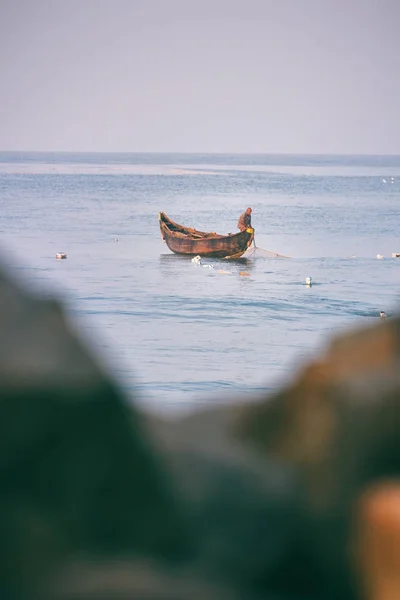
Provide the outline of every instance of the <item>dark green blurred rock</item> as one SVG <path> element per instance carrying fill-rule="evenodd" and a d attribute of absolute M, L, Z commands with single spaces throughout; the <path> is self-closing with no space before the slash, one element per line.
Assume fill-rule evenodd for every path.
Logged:
<path fill-rule="evenodd" d="M 140 416 L 129 406 L 108 375 L 68 327 L 58 304 L 37 298 L 23 290 L 1 271 L 0 276 L 0 444 L 0 581 L 4 589 L 30 592 L 60 566 L 81 555 L 94 557 L 122 555 L 160 557 L 170 561 L 190 555 L 191 547 L 183 509 L 152 448 Z"/>

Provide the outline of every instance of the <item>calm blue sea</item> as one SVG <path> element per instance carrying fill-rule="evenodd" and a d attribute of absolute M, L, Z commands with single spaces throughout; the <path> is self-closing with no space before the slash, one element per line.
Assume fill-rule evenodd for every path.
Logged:
<path fill-rule="evenodd" d="M 244 155 L 0 153 L 0 257 L 27 285 L 62 298 L 81 333 L 93 345 L 128 392 L 138 388 L 142 407 L 166 413 L 212 404 L 248 399 L 262 390 L 272 390 L 324 347 L 332 334 L 378 320 L 380 309 L 392 314 L 399 305 L 400 259 L 390 257 L 393 252 L 400 252 L 400 157 Z M 248 205 L 252 207 L 257 246 L 293 257 L 289 259 L 261 258 L 228 264 L 213 260 L 214 270 L 203 268 L 170 253 L 160 237 L 157 214 L 161 209 L 178 222 L 201 229 L 226 233 L 235 231 L 238 218 Z M 56 252 L 67 252 L 68 260 L 56 261 Z M 304 285 L 307 275 L 313 278 L 313 287 Z M 218 273 L 218 268 L 231 271 L 231 275 Z M 244 269 L 251 277 L 238 276 Z"/>

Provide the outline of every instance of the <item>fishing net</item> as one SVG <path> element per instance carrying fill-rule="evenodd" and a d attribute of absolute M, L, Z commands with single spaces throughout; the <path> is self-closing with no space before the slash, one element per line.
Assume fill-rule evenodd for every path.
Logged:
<path fill-rule="evenodd" d="M 245 258 L 293 258 L 290 256 L 284 255 L 277 252 L 264 249 L 257 247 L 254 241 L 254 246 L 248 249 L 243 256 Z"/>

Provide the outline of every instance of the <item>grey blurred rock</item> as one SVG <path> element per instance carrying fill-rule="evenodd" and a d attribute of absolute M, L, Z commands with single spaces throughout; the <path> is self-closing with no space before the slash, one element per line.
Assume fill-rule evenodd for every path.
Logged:
<path fill-rule="evenodd" d="M 232 434 L 235 413 L 222 408 L 199 413 L 173 423 L 157 423 L 153 420 L 151 427 L 160 452 L 165 459 L 180 496 L 188 505 L 197 540 L 196 569 L 205 580 L 218 580 L 234 588 L 241 597 L 271 597 L 284 592 L 276 584 L 278 573 L 289 557 L 295 555 L 301 526 L 296 475 L 289 465 L 277 460 L 266 461 L 251 449 L 239 444 Z M 299 590 L 298 598 L 302 597 Z"/>

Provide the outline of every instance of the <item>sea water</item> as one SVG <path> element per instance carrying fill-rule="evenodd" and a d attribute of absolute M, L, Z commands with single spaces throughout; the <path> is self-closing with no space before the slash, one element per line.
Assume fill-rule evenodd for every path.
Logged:
<path fill-rule="evenodd" d="M 378 320 L 381 309 L 390 316 L 399 308 L 400 258 L 391 258 L 392 252 L 400 252 L 400 156 L 342 156 L 12 153 L 0 154 L 0 259 L 27 285 L 45 295 L 55 295 L 62 299 L 70 319 L 128 393 L 146 410 L 169 413 L 228 402 L 247 401 L 293 377 L 302 364 L 323 350 L 331 336 Z M 157 215 L 162 210 L 177 222 L 206 231 L 235 232 L 239 215 L 250 205 L 257 246 L 293 258 L 256 258 L 228 263 L 222 260 L 202 260 L 215 268 L 205 269 L 186 258 L 173 255 L 161 240 Z M 67 260 L 55 260 L 56 252 L 66 252 Z M 312 286 L 306 285 L 306 277 L 312 277 Z"/>

